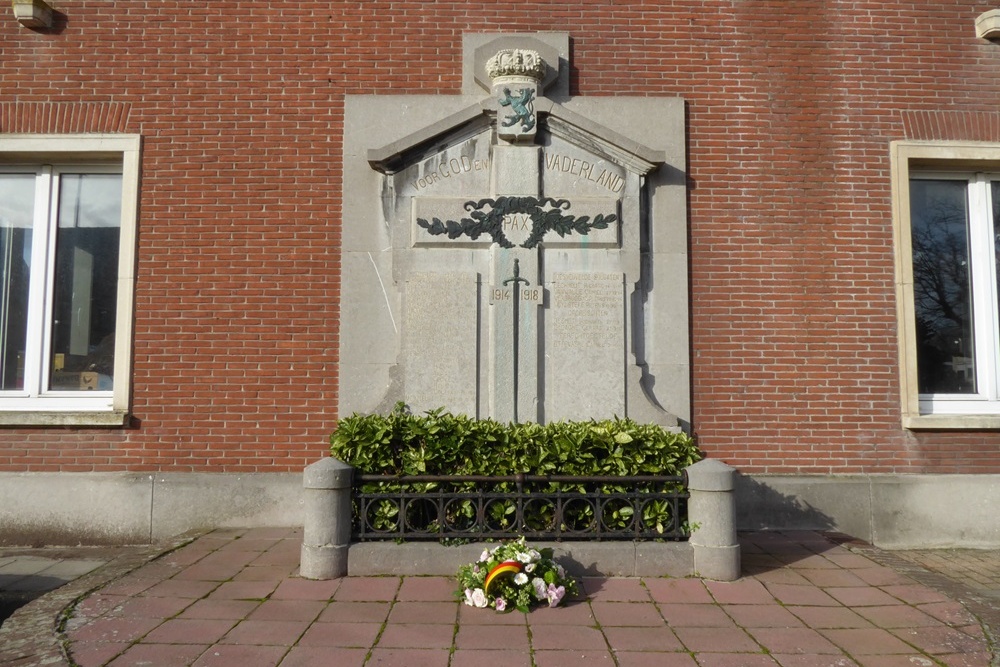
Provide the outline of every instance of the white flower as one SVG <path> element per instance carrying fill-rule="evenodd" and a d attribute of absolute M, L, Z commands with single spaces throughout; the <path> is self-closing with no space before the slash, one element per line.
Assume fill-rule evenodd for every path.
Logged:
<path fill-rule="evenodd" d="M 465 604 L 473 607 L 472 595 L 473 591 L 469 588 L 464 589 L 465 599 Z"/>
<path fill-rule="evenodd" d="M 527 552 L 530 559 L 529 563 L 530 562 L 536 562 L 541 559 L 541 554 L 537 550 L 531 549 Z"/>
<path fill-rule="evenodd" d="M 549 607 L 556 607 L 565 595 L 565 588 L 562 586 L 557 587 L 553 584 L 549 584 L 547 595 Z"/>
<path fill-rule="evenodd" d="M 534 589 L 535 597 L 539 600 L 543 600 L 547 599 L 547 587 L 545 581 L 541 578 L 536 577 L 531 582 Z"/>
<path fill-rule="evenodd" d="M 529 553 L 523 552 L 519 552 L 516 557 L 519 562 L 525 563 L 529 563 L 533 561 Z"/>
<path fill-rule="evenodd" d="M 483 562 L 488 560 L 490 556 L 490 553 L 488 549 L 484 549 L 482 553 L 479 558 L 479 562 Z"/>
<path fill-rule="evenodd" d="M 529 563 L 524 566 L 524 571 L 528 573 L 532 573 L 535 569 L 537 564 L 533 563 Z"/>
<path fill-rule="evenodd" d="M 513 580 L 516 585 L 521 586 L 527 583 L 528 579 L 527 575 L 522 572 L 519 572 L 514 576 Z"/>
<path fill-rule="evenodd" d="M 471 594 L 470 598 L 473 606 L 479 608 L 483 608 L 487 606 L 487 600 L 484 592 L 481 588 L 476 588 Z"/>

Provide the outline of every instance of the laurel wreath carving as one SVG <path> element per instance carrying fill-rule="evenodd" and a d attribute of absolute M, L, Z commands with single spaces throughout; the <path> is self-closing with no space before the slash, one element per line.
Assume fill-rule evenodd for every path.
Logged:
<path fill-rule="evenodd" d="M 563 237 L 573 233 L 585 235 L 592 229 L 605 229 L 619 218 L 614 214 L 577 217 L 565 214 L 571 207 L 570 201 L 564 199 L 502 196 L 497 198 L 465 202 L 464 207 L 470 216 L 457 221 L 434 218 L 429 221 L 422 218 L 417 218 L 417 224 L 433 235 L 447 235 L 449 239 L 456 239 L 464 235 L 475 241 L 483 234 L 488 234 L 494 242 L 504 248 L 512 248 L 516 245 L 509 240 L 503 230 L 502 222 L 505 216 L 516 214 L 527 215 L 532 221 L 531 231 L 527 239 L 521 244 L 522 248 L 534 248 L 541 242 L 546 233 L 552 231 Z"/>

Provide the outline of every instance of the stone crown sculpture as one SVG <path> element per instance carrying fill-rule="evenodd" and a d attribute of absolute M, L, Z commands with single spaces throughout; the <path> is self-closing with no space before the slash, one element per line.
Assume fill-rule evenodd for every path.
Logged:
<path fill-rule="evenodd" d="M 540 80 L 544 77 L 546 65 L 544 61 L 537 52 L 531 50 L 517 49 L 503 49 L 487 61 L 486 68 L 488 76 L 494 80 L 503 77 L 527 77 Z"/>

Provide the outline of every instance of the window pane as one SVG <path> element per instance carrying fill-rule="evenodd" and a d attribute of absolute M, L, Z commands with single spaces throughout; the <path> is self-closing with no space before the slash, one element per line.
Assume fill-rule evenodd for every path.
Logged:
<path fill-rule="evenodd" d="M 50 390 L 113 390 L 114 347 L 117 295 L 120 224 L 121 176 L 113 174 L 62 174 L 60 178 L 53 307 Z"/>
<path fill-rule="evenodd" d="M 976 385 L 968 231 L 967 182 L 951 180 L 912 180 L 910 184 L 914 286 L 917 344 L 918 382 L 920 393 L 976 394 Z"/>
<path fill-rule="evenodd" d="M 2 272 L 0 287 L 0 389 L 9 390 L 24 389 L 24 357 L 26 336 L 34 200 L 35 174 L 9 174 L 0 174 L 0 268 Z"/>
<path fill-rule="evenodd" d="M 991 186 L 992 216 L 993 224 L 995 273 L 997 285 L 995 295 L 997 299 L 995 313 L 1000 313 L 1000 182 L 992 181 Z M 1000 339 L 994 341 L 995 349 L 1000 350 Z M 994 329 L 1000 334 L 1000 326 Z"/>

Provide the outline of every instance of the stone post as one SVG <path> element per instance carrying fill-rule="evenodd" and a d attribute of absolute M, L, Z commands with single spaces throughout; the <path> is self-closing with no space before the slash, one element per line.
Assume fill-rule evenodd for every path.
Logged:
<path fill-rule="evenodd" d="M 304 472 L 304 512 L 303 541 L 300 560 L 300 576 L 310 579 L 332 579 L 346 576 L 348 569 L 348 549 L 350 541 L 352 516 L 351 502 L 352 468 L 338 459 L 328 457 L 308 466 Z"/>
<path fill-rule="evenodd" d="M 740 547 L 737 540 L 735 502 L 734 495 L 735 469 L 717 460 L 705 459 L 687 468 L 689 496 L 688 519 L 692 529 L 689 541 L 693 549 L 694 568 L 696 575 L 709 579 L 721 581 L 734 581 L 740 577 Z"/>

